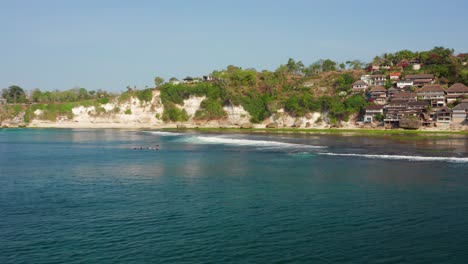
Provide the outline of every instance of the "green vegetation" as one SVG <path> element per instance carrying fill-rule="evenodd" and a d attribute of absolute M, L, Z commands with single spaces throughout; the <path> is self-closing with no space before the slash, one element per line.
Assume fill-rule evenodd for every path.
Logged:
<path fill-rule="evenodd" d="M 203 131 L 226 132 L 234 132 L 243 133 L 248 132 L 259 133 L 286 134 L 293 133 L 316 134 L 340 134 L 350 136 L 357 136 L 364 135 L 369 136 L 388 137 L 390 136 L 394 139 L 399 139 L 414 140 L 432 138 L 430 137 L 439 138 L 444 138 L 449 137 L 452 135 L 468 135 L 468 131 L 435 131 L 413 130 L 391 129 L 393 130 L 381 129 L 341 129 L 337 128 L 323 129 L 313 129 L 291 128 L 252 128 L 248 129 L 230 128 L 191 128 L 184 130 Z M 166 128 L 165 131 L 176 131 L 179 129 L 170 128 Z"/>
<path fill-rule="evenodd" d="M 212 71 L 213 81 L 174 85 L 176 78 L 172 77 L 167 84 L 162 77 L 155 77 L 154 82 L 161 95 L 161 99 L 164 109 L 162 116 L 155 116 L 166 121 L 179 122 L 189 120 L 188 114 L 178 107 L 192 96 L 205 97 L 193 118 L 197 120 L 210 120 L 223 119 L 227 115 L 223 108 L 225 106 L 241 106 L 250 114 L 252 123 L 260 123 L 280 109 L 294 117 L 303 117 L 312 112 L 322 112 L 324 121 L 330 124 L 337 124 L 350 118 L 362 114 L 368 103 L 364 95 L 352 95 L 352 85 L 361 75 L 366 73 L 362 68 L 366 65 L 357 59 L 344 62 L 337 62 L 330 59 L 321 59 L 307 66 L 302 62 L 291 58 L 274 70 L 258 71 L 250 68 L 246 69 L 231 65 L 224 69 Z M 88 91 L 84 88 L 75 88 L 63 91 L 47 91 L 33 90 L 29 99 L 21 87 L 13 85 L 2 91 L 2 98 L 9 104 L 33 102 L 32 108 L 26 110 L 27 120 L 32 118 L 34 110 L 39 109 L 43 112 L 42 118 L 54 120 L 59 116 L 73 117 L 72 108 L 78 106 L 95 106 L 95 114 L 114 114 L 122 112 L 119 106 L 108 112 L 101 105 L 116 101 L 112 95 L 101 90 Z M 389 66 L 379 72 L 383 74 L 396 71 L 402 72 L 402 76 L 415 73 L 433 73 L 442 84 L 450 85 L 456 82 L 468 83 L 468 67 L 465 63 L 466 57 L 458 57 L 453 54 L 454 50 L 441 47 L 436 47 L 428 51 L 415 52 L 404 50 L 375 57 L 373 64 Z M 152 102 L 154 88 L 138 90 L 127 87 L 127 91 L 122 93 L 117 99 L 117 103 L 128 102 L 132 97 L 137 98 L 143 103 Z M 411 65 L 419 62 L 422 66 L 420 70 L 414 70 Z M 388 88 L 394 84 L 388 79 L 384 86 Z M 125 109 L 124 114 L 131 114 L 131 109 Z M 14 113 L 14 109 L 9 109 L 6 113 Z M 157 104 L 152 106 L 153 111 Z"/>
<path fill-rule="evenodd" d="M 160 86 L 163 82 L 164 84 L 164 79 L 161 77 L 158 76 L 154 78 L 156 79 L 154 80 L 156 87 Z"/>
<path fill-rule="evenodd" d="M 216 99 L 206 98 L 206 99 L 202 101 L 200 105 L 200 109 L 195 113 L 195 118 L 199 120 L 211 120 L 225 118 L 227 114 L 226 113 L 223 108 L 223 105 L 221 100 L 220 99 Z"/>
<path fill-rule="evenodd" d="M 3 89 L 2 94 L 2 98 L 6 100 L 8 104 L 9 103 L 15 104 L 18 103 L 25 103 L 27 102 L 26 95 L 24 91 L 21 87 L 14 85 L 12 86 L 11 86 L 7 89 Z"/>
<path fill-rule="evenodd" d="M 175 106 L 175 104 L 169 103 L 165 106 L 164 112 L 162 118 L 163 121 L 168 122 L 168 121 L 179 122 L 187 121 L 190 118 L 184 109 L 180 109 Z"/>
<path fill-rule="evenodd" d="M 131 115 L 132 113 L 131 109 L 129 108 L 127 109 L 126 109 L 124 113 L 127 115 Z"/>
<path fill-rule="evenodd" d="M 147 89 L 135 91 L 136 97 L 142 102 L 151 102 L 153 97 L 153 95 L 152 93 L 154 89 L 149 88 Z"/>

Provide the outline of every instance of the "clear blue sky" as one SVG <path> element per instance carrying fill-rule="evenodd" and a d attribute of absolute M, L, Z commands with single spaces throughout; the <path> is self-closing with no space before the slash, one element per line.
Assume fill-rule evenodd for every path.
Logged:
<path fill-rule="evenodd" d="M 425 1 L 411 0 L 376 1 L 372 0 L 355 1 L 269 0 L 176 0 L 130 1 L 107 0 L 51 1 L 0 0 L 0 89 L 16 84 L 28 90 L 39 88 L 43 90 L 66 89 L 78 86 L 90 89 L 102 89 L 110 91 L 123 91 L 127 85 L 142 87 L 153 84 L 154 76 L 171 77 L 200 76 L 231 64 L 245 68 L 274 69 L 291 57 L 309 64 L 321 58 L 329 58 L 339 61 L 354 59 L 369 61 L 376 55 L 403 49 L 428 50 L 435 46 L 454 48 L 456 52 L 468 52 L 468 0 Z"/>

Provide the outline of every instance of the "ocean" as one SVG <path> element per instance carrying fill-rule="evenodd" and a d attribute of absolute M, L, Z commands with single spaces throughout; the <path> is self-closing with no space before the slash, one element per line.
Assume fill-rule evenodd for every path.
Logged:
<path fill-rule="evenodd" d="M 468 263 L 468 137 L 464 135 L 425 137 L 414 135 L 364 136 L 360 135 L 227 133 L 72 129 L 0 129 L 0 263 L 303 263 Z"/>

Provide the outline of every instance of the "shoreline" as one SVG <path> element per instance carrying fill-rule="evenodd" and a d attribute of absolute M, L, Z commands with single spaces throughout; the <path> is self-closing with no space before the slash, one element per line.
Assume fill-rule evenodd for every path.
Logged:
<path fill-rule="evenodd" d="M 200 126 L 202 127 L 188 125 L 179 128 L 177 124 L 152 125 L 148 125 L 129 123 L 91 123 L 87 124 L 79 123 L 54 123 L 37 123 L 29 126 L 21 127 L 0 127 L 5 129 L 10 128 L 43 129 L 119 129 L 142 130 L 152 130 L 175 131 L 179 132 L 184 131 L 213 132 L 257 133 L 266 133 L 277 134 L 281 133 L 294 134 L 344 134 L 367 135 L 420 135 L 424 136 L 439 135 L 468 135 L 468 130 L 415 130 L 393 129 L 345 128 L 267 128 L 261 127 L 245 128 L 241 128 L 238 126 L 230 126 L 221 127 L 217 126 L 207 127 Z"/>

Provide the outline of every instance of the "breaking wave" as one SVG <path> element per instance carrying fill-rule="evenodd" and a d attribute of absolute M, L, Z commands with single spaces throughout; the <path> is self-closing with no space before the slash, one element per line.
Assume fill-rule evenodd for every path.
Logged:
<path fill-rule="evenodd" d="M 276 141 L 260 140 L 242 139 L 234 138 L 230 138 L 222 136 L 217 137 L 215 136 L 209 137 L 211 136 L 192 136 L 184 139 L 184 141 L 196 144 L 212 144 L 229 145 L 244 146 L 248 146 L 268 148 L 305 148 L 316 149 L 327 148 L 324 146 L 319 146 L 302 144 L 282 142 Z"/>
<path fill-rule="evenodd" d="M 396 155 L 386 155 L 366 154 L 344 153 L 336 153 L 322 152 L 316 153 L 320 155 L 334 156 L 355 157 L 359 157 L 373 159 L 399 160 L 418 161 L 441 161 L 459 163 L 468 163 L 468 157 L 438 157 L 418 156 Z"/>
<path fill-rule="evenodd" d="M 180 136 L 184 134 L 180 133 L 172 132 L 162 131 L 144 131 L 144 132 L 156 135 L 163 136 Z"/>

